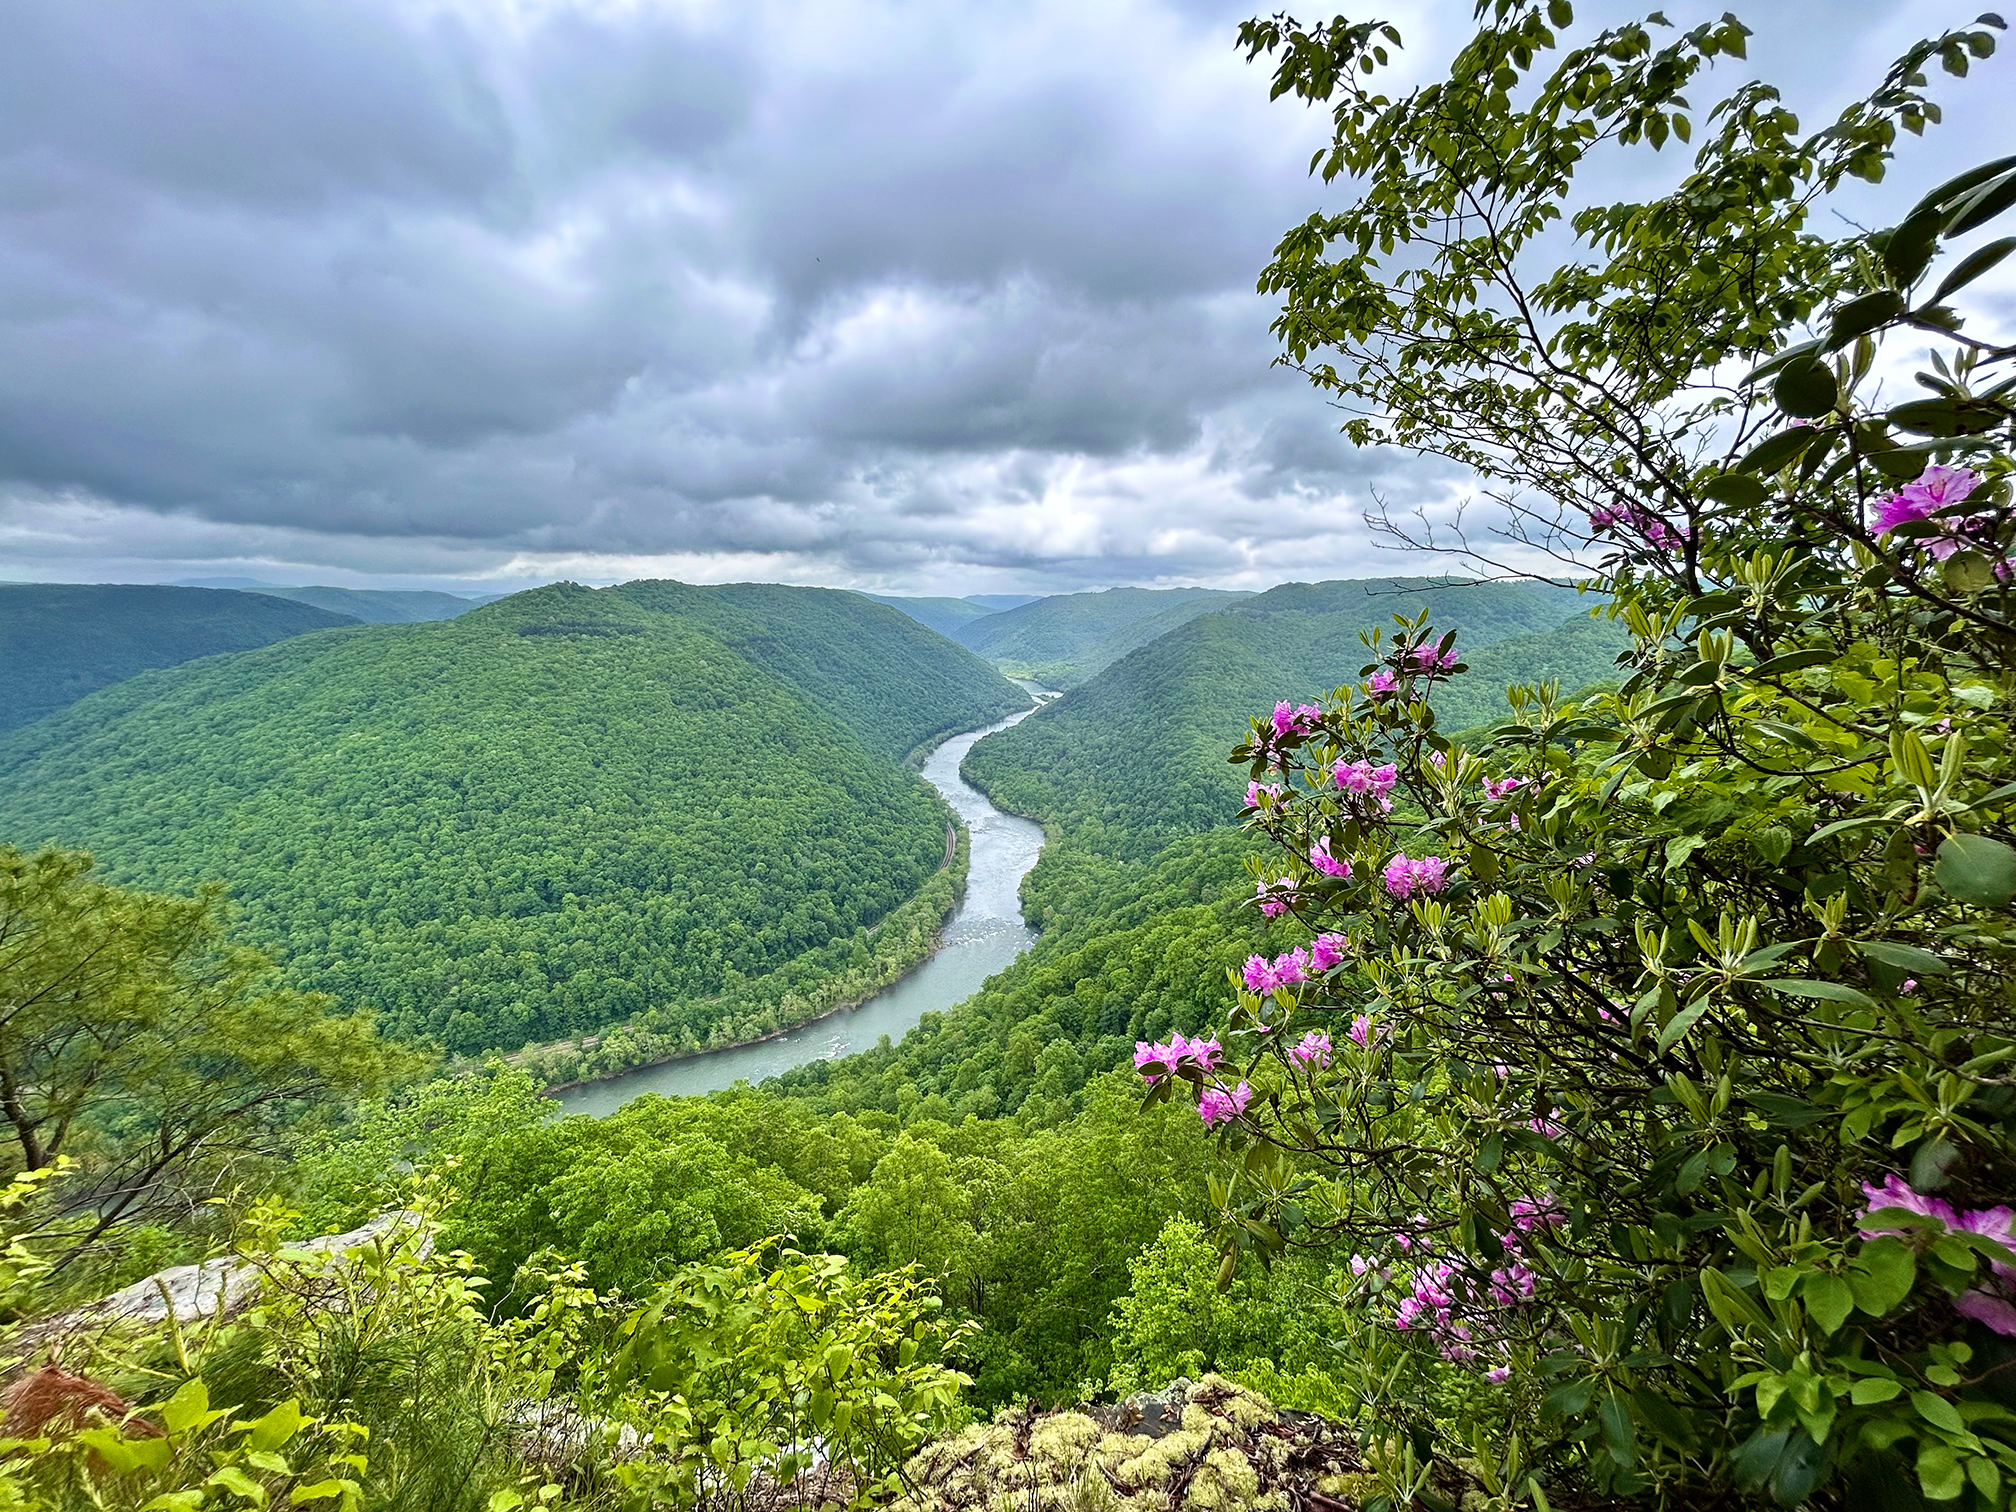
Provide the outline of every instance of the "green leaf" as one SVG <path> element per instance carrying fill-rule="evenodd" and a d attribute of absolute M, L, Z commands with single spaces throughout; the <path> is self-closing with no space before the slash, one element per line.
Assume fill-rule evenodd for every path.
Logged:
<path fill-rule="evenodd" d="M 1887 941 L 1855 941 L 1856 947 L 1867 957 L 1906 972 L 1928 975 L 1947 975 L 1951 969 L 1941 957 L 1920 948 Z"/>
<path fill-rule="evenodd" d="M 1819 438 L 1820 432 L 1816 427 L 1803 426 L 1792 428 L 1762 442 L 1741 460 L 1737 470 L 1747 473 L 1774 474 L 1795 462 Z"/>
<path fill-rule="evenodd" d="M 1974 189 L 1956 205 L 1945 224 L 1943 233 L 1945 237 L 1957 236 L 1985 223 L 2016 203 L 2016 169 L 2012 169 Z"/>
<path fill-rule="evenodd" d="M 301 1412 L 298 1400 L 290 1399 L 279 1404 L 248 1426 L 248 1445 L 257 1450 L 274 1450 L 287 1442 L 313 1420 Z"/>
<path fill-rule="evenodd" d="M 1927 1390 L 1917 1390 L 1910 1393 L 1910 1401 L 1918 1416 L 1932 1425 L 1948 1432 L 1957 1434 L 1966 1432 L 1965 1424 L 1953 1402 Z"/>
<path fill-rule="evenodd" d="M 267 1499 L 266 1489 L 234 1465 L 224 1465 L 211 1474 L 204 1482 L 206 1487 L 214 1486 L 228 1491 L 258 1506 L 264 1506 Z"/>
<path fill-rule="evenodd" d="M 1757 984 L 1792 996 L 1833 1001 L 1861 1007 L 1875 1007 L 1874 1001 L 1858 990 L 1842 983 L 1800 979 L 1769 979 Z"/>
<path fill-rule="evenodd" d="M 1829 349 L 1838 348 L 1888 322 L 1904 312 L 1905 304 L 1904 295 L 1894 290 L 1884 289 L 1864 294 L 1840 306 L 1832 315 L 1827 345 Z"/>
<path fill-rule="evenodd" d="M 1755 476 L 1728 471 L 1710 479 L 1700 489 L 1702 495 L 1714 501 L 1738 508 L 1751 508 L 1763 502 L 1768 496 L 1768 490 Z"/>
<path fill-rule="evenodd" d="M 1711 1004 L 1704 1001 L 1683 1010 L 1675 1015 L 1661 1031 L 1657 1039 L 1657 1051 L 1663 1054 L 1681 1039 L 1709 1009 Z"/>
<path fill-rule="evenodd" d="M 1931 302 L 1938 304 L 1997 265 L 2016 249 L 2016 237 L 2006 237 L 1981 247 L 1957 264 L 1939 284 Z"/>
<path fill-rule="evenodd" d="M 2001 908 L 2016 898 L 2016 850 L 1987 836 L 1958 832 L 1946 838 L 1939 847 L 1933 877 L 1941 889 L 1957 901 L 1985 907 Z"/>
<path fill-rule="evenodd" d="M 1855 1382 L 1850 1392 L 1850 1401 L 1857 1406 L 1877 1405 L 1894 1399 L 1902 1393 L 1902 1386 L 1896 1379 L 1887 1377 L 1865 1377 Z"/>
<path fill-rule="evenodd" d="M 1921 1489 L 1928 1499 L 1937 1501 L 1958 1499 L 1966 1490 L 1966 1480 L 1954 1450 L 1942 1442 L 1927 1439 L 1921 1441 L 1916 1467 Z"/>
<path fill-rule="evenodd" d="M 1783 412 L 1795 417 L 1813 419 L 1829 414 L 1839 401 L 1838 381 L 1828 365 L 1810 356 L 1788 364 L 1778 375 L 1773 386 L 1773 398 Z"/>
<path fill-rule="evenodd" d="M 1809 1315 L 1821 1328 L 1824 1334 L 1831 1335 L 1837 1330 L 1855 1308 L 1855 1300 L 1849 1282 L 1839 1275 L 1822 1272 L 1808 1275 L 1802 1290 L 1802 1299 Z"/>
<path fill-rule="evenodd" d="M 1899 1306 L 1910 1293 L 1916 1277 L 1916 1258 L 1912 1249 L 1896 1237 L 1884 1236 L 1864 1243 L 1849 1267 L 1848 1280 L 1858 1308 L 1872 1316 L 1883 1316 Z"/>

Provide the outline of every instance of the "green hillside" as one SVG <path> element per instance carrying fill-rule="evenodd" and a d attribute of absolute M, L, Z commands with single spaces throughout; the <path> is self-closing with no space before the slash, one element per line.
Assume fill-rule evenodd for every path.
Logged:
<path fill-rule="evenodd" d="M 370 623 L 415 623 L 455 618 L 480 604 L 505 595 L 495 594 L 470 598 L 443 592 L 420 590 L 362 590 L 323 585 L 300 586 L 275 584 L 254 578 L 187 579 L 183 586 L 237 590 L 303 603 Z"/>
<path fill-rule="evenodd" d="M 870 750 L 897 760 L 927 741 L 989 722 L 1029 706 L 1029 697 L 985 663 L 896 610 L 851 592 L 765 584 L 691 585 L 660 579 L 627 584 L 605 591 L 648 610 L 685 617 L 799 690 L 814 705 L 841 722 Z"/>
<path fill-rule="evenodd" d="M 1456 584 L 1434 579 L 1381 579 L 1286 585 L 1193 620 L 1127 656 L 1013 729 L 980 741 L 966 761 L 965 773 L 1005 807 L 1085 832 L 1090 841 L 1121 854 L 1142 854 L 1175 837 L 1210 828 L 1235 816 L 1245 778 L 1225 757 L 1244 737 L 1247 719 L 1283 698 L 1308 699 L 1354 679 L 1367 657 L 1358 632 L 1428 606 L 1438 629 L 1457 628 L 1472 671 L 1436 694 L 1437 713 L 1447 729 L 1482 723 L 1504 709 L 1502 690 L 1511 683 L 1557 679 L 1569 689 L 1608 677 L 1623 634 L 1608 623 L 1589 621 L 1574 592 L 1545 586 Z"/>
<path fill-rule="evenodd" d="M 892 607 L 942 635 L 952 636 L 956 630 L 998 611 L 965 599 L 941 597 L 901 597 L 868 594 L 863 596 Z"/>
<path fill-rule="evenodd" d="M 951 633 L 956 639 L 996 665 L 1054 687 L 1069 687 L 1081 683 L 1124 655 L 1190 619 L 1251 595 L 1195 588 L 1163 589 L 1117 588 L 1103 591 L 1049 597 L 978 620 Z"/>
<path fill-rule="evenodd" d="M 225 652 L 247 650 L 308 632 L 356 622 L 340 614 L 283 600 L 194 588 L 142 585 L 0 584 L 0 732 L 30 723 L 93 692 L 143 672 Z"/>
<path fill-rule="evenodd" d="M 280 950 L 295 982 L 380 1007 L 393 1033 L 434 1036 L 463 1053 L 580 1033 L 645 1008 L 683 1004 L 684 1027 L 704 1044 L 719 1015 L 705 1000 L 837 940 L 855 938 L 918 889 L 943 861 L 946 811 L 926 785 L 874 751 L 814 698 L 688 617 L 644 609 L 631 594 L 561 584 L 515 596 L 448 622 L 332 631 L 132 679 L 0 741 L 0 838 L 29 845 L 52 839 L 96 851 L 109 878 L 174 889 L 227 878 L 254 940 Z M 891 703 L 885 750 L 955 715 L 927 686 Z M 890 610 L 875 613 L 943 649 L 955 669 L 971 661 Z M 796 631 L 779 626 L 770 652 L 781 663 Z"/>

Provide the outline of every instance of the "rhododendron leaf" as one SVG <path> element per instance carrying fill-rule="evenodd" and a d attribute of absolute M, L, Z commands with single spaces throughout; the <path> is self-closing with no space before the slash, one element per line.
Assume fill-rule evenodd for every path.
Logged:
<path fill-rule="evenodd" d="M 1740 508 L 1748 508 L 1761 504 L 1768 495 L 1765 485 L 1753 476 L 1734 472 L 1722 474 L 1711 479 L 1701 487 L 1701 492 L 1710 499 Z"/>
<path fill-rule="evenodd" d="M 2016 897 L 2016 850 L 2001 842 L 1979 834 L 1955 833 L 1940 843 L 1933 875 L 1940 889 L 1957 901 L 1985 907 L 2003 907 Z"/>
<path fill-rule="evenodd" d="M 1657 1049 L 1662 1054 L 1671 1049 L 1694 1025 L 1708 1010 L 1712 1005 L 1706 1001 L 1683 1010 L 1674 1016 L 1661 1031 L 1657 1040 Z M 1705 1161 L 1705 1152 L 1696 1157 Z"/>
<path fill-rule="evenodd" d="M 1857 941 L 1856 946 L 1865 956 L 1913 974 L 1946 975 L 1950 969 L 1946 961 L 1934 953 L 1916 947 L 1888 941 Z"/>
<path fill-rule="evenodd" d="M 1799 426 L 1767 439 L 1754 448 L 1738 464 L 1739 471 L 1749 473 L 1774 474 L 1798 460 L 1819 437 L 1819 429 L 1809 426 Z"/>
<path fill-rule="evenodd" d="M 1875 1007 L 1874 1001 L 1862 992 L 1844 983 L 1803 979 L 1769 979 L 1759 985 L 1794 996 L 1839 1002 L 1860 1007 Z"/>
<path fill-rule="evenodd" d="M 2016 250 L 2016 237 L 2005 237 L 1981 247 L 1962 260 L 1942 279 L 1933 296 L 1933 303 L 1941 303 L 1950 295 L 1989 271 Z"/>

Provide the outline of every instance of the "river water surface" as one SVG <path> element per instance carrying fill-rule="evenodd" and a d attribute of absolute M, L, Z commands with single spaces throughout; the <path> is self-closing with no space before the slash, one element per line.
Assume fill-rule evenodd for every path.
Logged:
<path fill-rule="evenodd" d="M 946 1009 L 970 996 L 985 980 L 1010 964 L 1036 938 L 1020 916 L 1019 885 L 1037 859 L 1043 837 L 1040 825 L 1002 813 L 958 775 L 960 764 L 977 739 L 1020 722 L 1031 710 L 947 740 L 928 757 L 921 771 L 957 811 L 972 837 L 966 894 L 946 927 L 940 949 L 919 968 L 859 1006 L 798 1027 L 772 1039 L 686 1058 L 556 1093 L 565 1112 L 603 1116 L 647 1092 L 679 1097 L 724 1089 L 741 1080 L 757 1082 L 814 1060 L 840 1057 L 873 1047 L 882 1035 L 899 1040 L 926 1013 Z"/>

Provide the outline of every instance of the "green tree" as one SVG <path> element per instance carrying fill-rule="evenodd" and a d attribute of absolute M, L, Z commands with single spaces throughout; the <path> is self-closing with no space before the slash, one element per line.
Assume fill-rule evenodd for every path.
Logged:
<path fill-rule="evenodd" d="M 277 986 L 265 958 L 228 943 L 217 892 L 178 899 L 109 887 L 92 879 L 88 855 L 50 850 L 31 855 L 0 846 L 0 1110 L 13 1150 L 12 1170 L 40 1170 L 67 1156 L 78 1162 L 77 1178 L 62 1186 L 73 1255 L 114 1229 L 165 1207 L 200 1203 L 225 1177 L 230 1163 L 278 1153 L 283 1130 L 380 1087 L 398 1060 L 376 1038 L 368 1016 L 335 1013 L 328 999 Z"/>

